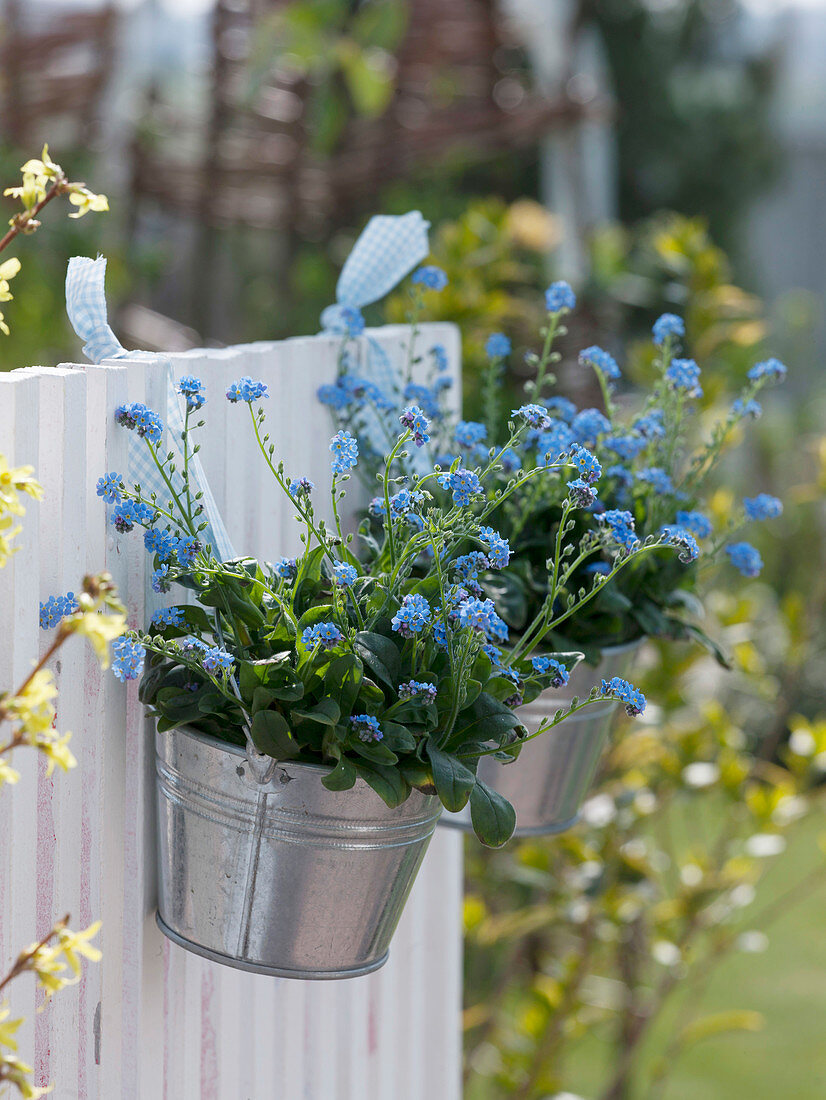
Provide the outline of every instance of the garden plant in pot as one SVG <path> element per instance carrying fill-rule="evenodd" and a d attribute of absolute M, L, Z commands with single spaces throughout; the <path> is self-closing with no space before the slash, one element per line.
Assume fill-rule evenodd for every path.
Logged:
<path fill-rule="evenodd" d="M 437 350 L 426 386 L 414 384 L 409 375 L 396 386 L 405 399 L 416 398 L 431 416 L 437 463 L 480 471 L 495 453 L 499 459 L 472 507 L 482 513 L 496 501 L 498 534 L 509 544 L 509 568 L 497 569 L 489 551 L 468 542 L 457 560 L 458 580 L 478 598 L 490 598 L 514 639 L 497 657 L 504 669 L 518 669 L 530 654 L 535 668 L 558 651 L 581 651 L 587 659 L 540 694 L 511 697 L 523 726 L 532 734 L 592 683 L 620 683 L 645 636 L 699 640 L 725 664 L 723 653 L 701 629 L 702 603 L 696 592 L 700 572 L 723 560 L 749 578 L 760 572 L 760 553 L 735 537 L 744 522 L 773 518 L 782 512 L 781 501 L 764 493 L 748 500 L 715 531 L 702 503 L 704 481 L 746 420 L 760 415 L 757 394 L 766 384 L 783 379 L 786 369 L 775 359 L 754 365 L 725 417 L 712 425 L 708 438 L 697 443 L 697 401 L 702 395 L 699 365 L 678 355 L 684 325 L 679 317 L 666 313 L 653 325 L 655 382 L 648 395 L 615 394 L 622 372 L 613 356 L 597 346 L 586 348 L 578 357 L 583 368 L 595 372 L 604 407 L 579 410 L 568 398 L 554 393 L 555 339 L 565 333 L 564 318 L 576 305 L 572 288 L 560 281 L 546 291 L 547 318 L 540 352 L 527 353 L 536 375 L 526 384 L 527 396 L 538 410 L 527 431 L 508 439 L 500 399 L 505 362 L 511 351 L 509 338 L 497 332 L 487 342 L 489 363 L 483 386 L 484 421 L 455 421 L 447 410 Z M 634 712 L 635 697 L 620 695 L 571 716 L 564 726 L 525 746 L 518 762 L 503 769 L 495 759 L 480 759 L 477 776 L 516 807 L 516 835 L 552 833 L 570 827 L 592 782 L 619 698 Z M 318 394 L 344 425 L 367 426 L 370 418 L 393 416 L 393 401 L 368 389 L 353 376 L 346 353 L 341 356 L 339 382 Z M 471 828 L 465 809 L 441 822 Z M 377 524 L 383 516 L 383 503 L 378 497 L 369 509 Z M 579 478 L 565 477 L 565 460 L 578 462 Z M 410 319 L 415 323 L 423 298 L 414 291 Z"/>
<path fill-rule="evenodd" d="M 517 756 L 526 736 L 515 706 L 566 680 L 580 654 L 520 652 L 504 664 L 497 644 L 507 641 L 508 629 L 490 601 L 465 585 L 464 546 L 475 545 L 493 565 L 507 569 L 509 546 L 488 523 L 526 480 L 593 472 L 596 460 L 585 451 L 510 477 L 489 494 L 484 487 L 545 410 L 532 404 L 516 411 L 507 443 L 472 472 L 459 464 L 397 480 L 394 464 L 428 442 L 429 420 L 416 405 L 404 409 L 381 475 L 382 523 L 363 531 L 360 557 L 338 519 L 345 484 L 359 461 L 357 438 L 343 429 L 332 438 L 331 519 L 325 523 L 308 479 L 288 476 L 265 429 L 266 385 L 244 377 L 226 393 L 242 418 L 245 404 L 264 461 L 302 526 L 303 551 L 295 559 L 218 561 L 211 550 L 201 496 L 191 481 L 192 437 L 206 395 L 199 379 L 185 376 L 178 385 L 186 406 L 181 435 L 183 462 L 176 469 L 163 444 L 164 424 L 143 404 L 120 407 L 115 419 L 141 437 L 166 488 L 160 495 L 126 484 L 117 472 L 102 476 L 98 489 L 119 532 L 142 527 L 157 593 L 182 585 L 191 602 L 158 610 L 145 632 L 133 632 L 117 664 L 121 676 L 136 678 L 146 661 L 140 696 L 157 718 L 160 919 L 163 930 L 183 946 L 235 966 L 274 974 L 324 978 L 364 974 L 380 965 L 442 807 L 455 812 L 469 804 L 473 827 L 484 844 L 501 845 L 513 834 L 513 807 L 477 775 L 480 759 Z M 630 684 L 614 680 L 595 687 L 542 724 L 542 733 L 587 708 L 619 696 L 640 712 L 645 701 Z M 653 538 L 629 551 L 617 546 L 612 575 L 659 548 L 663 540 Z M 560 569 L 582 551 L 560 539 Z M 588 596 L 569 596 L 571 607 Z M 592 581 L 600 588 L 611 574 Z"/>

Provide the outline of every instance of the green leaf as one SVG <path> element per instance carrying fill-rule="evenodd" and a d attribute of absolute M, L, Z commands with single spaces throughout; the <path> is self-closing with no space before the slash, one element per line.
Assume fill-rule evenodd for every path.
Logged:
<path fill-rule="evenodd" d="M 337 702 L 330 698 L 323 698 L 314 707 L 307 709 L 293 708 L 291 713 L 296 716 L 333 728 L 338 724 L 341 714 L 340 708 Z"/>
<path fill-rule="evenodd" d="M 384 736 L 384 743 L 396 753 L 414 752 L 416 747 L 416 740 L 408 729 L 399 723 L 388 721 L 382 721 L 381 726 Z"/>
<path fill-rule="evenodd" d="M 274 710 L 265 710 L 254 714 L 251 725 L 251 735 L 256 748 L 261 752 L 271 756 L 278 760 L 290 759 L 298 755 L 300 751 L 299 747 L 291 736 L 288 724 L 283 714 Z"/>
<path fill-rule="evenodd" d="M 345 715 L 351 714 L 360 689 L 363 676 L 363 667 L 359 658 L 354 654 L 345 654 L 332 659 L 324 676 L 324 681 L 327 694 L 339 702 L 341 713 Z"/>
<path fill-rule="evenodd" d="M 392 52 L 401 42 L 407 29 L 408 19 L 408 4 L 403 0 L 375 0 L 371 3 L 364 4 L 351 21 L 352 36 L 364 47 L 378 47 Z"/>
<path fill-rule="evenodd" d="M 473 739 L 481 741 L 500 740 L 512 729 L 518 728 L 521 724 L 519 717 L 502 703 L 486 692 L 482 692 L 478 699 L 468 708 L 461 712 L 454 731 L 448 743 L 448 748 L 453 748 L 469 739 Z"/>
<path fill-rule="evenodd" d="M 391 808 L 398 806 L 405 801 L 410 792 L 410 786 L 397 768 L 359 762 L 354 764 L 359 775 L 382 799 Z"/>
<path fill-rule="evenodd" d="M 384 52 L 363 51 L 352 41 L 342 40 L 338 52 L 342 73 L 354 106 L 359 114 L 375 118 L 383 113 L 392 99 L 395 89 L 395 83 L 390 65 L 393 59 Z"/>
<path fill-rule="evenodd" d="M 322 785 L 329 790 L 336 791 L 348 790 L 354 786 L 357 776 L 357 768 L 348 758 L 342 757 L 334 769 L 322 778 Z"/>
<path fill-rule="evenodd" d="M 705 1039 L 735 1031 L 758 1032 L 765 1026 L 765 1019 L 759 1012 L 744 1010 L 730 1010 L 706 1016 L 692 1022 L 681 1031 L 678 1042 L 684 1048 Z"/>
<path fill-rule="evenodd" d="M 510 839 L 516 826 L 516 815 L 513 806 L 500 794 L 478 779 L 470 795 L 471 820 L 476 835 L 482 843 L 489 847 L 495 848 L 500 847 Z"/>
<path fill-rule="evenodd" d="M 374 763 L 384 765 L 395 765 L 398 761 L 398 757 L 393 751 L 381 742 L 363 742 L 353 739 L 350 743 L 354 751 L 366 759 Z"/>
<path fill-rule="evenodd" d="M 474 773 L 453 756 L 440 750 L 430 738 L 426 745 L 426 751 L 431 763 L 434 783 L 440 799 L 447 810 L 457 812 L 465 806 L 476 781 Z"/>
<path fill-rule="evenodd" d="M 383 683 L 394 692 L 396 690 L 401 672 L 400 654 L 394 642 L 380 634 L 367 631 L 362 631 L 356 634 L 354 641 L 354 650 L 379 681 Z"/>

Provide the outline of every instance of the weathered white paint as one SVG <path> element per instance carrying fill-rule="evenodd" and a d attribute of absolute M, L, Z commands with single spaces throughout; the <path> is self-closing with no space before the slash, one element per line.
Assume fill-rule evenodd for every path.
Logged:
<path fill-rule="evenodd" d="M 80 768 L 49 780 L 32 752 L 16 753 L 21 782 L 0 797 L 0 967 L 68 910 L 76 928 L 102 917 L 103 963 L 86 968 L 83 981 L 39 1015 L 31 981 L 19 981 L 12 990 L 12 1010 L 29 1018 L 20 1036 L 22 1054 L 36 1064 L 37 1083 L 55 1082 L 55 1100 L 457 1100 L 460 1094 L 461 839 L 453 830 L 438 830 L 383 970 L 369 977 L 334 983 L 307 983 L 242 974 L 192 956 L 164 939 L 155 927 L 153 764 L 150 727 L 141 710 L 135 684 L 121 685 L 78 642 L 64 647 L 59 664 L 58 728 L 71 730 Z M 208 387 L 202 457 L 209 481 L 239 551 L 269 558 L 299 550 L 299 530 L 254 447 L 248 411 L 222 399 L 228 383 L 247 373 L 269 384 L 268 429 L 290 476 L 308 476 L 316 483 L 319 512 L 329 518 L 329 414 L 316 403 L 316 388 L 336 375 L 337 339 L 312 337 L 226 349 L 113 361 L 102 366 L 33 368 L 0 375 L 0 450 L 12 464 L 35 464 L 47 497 L 28 509 L 18 553 L 0 574 L 0 686 L 19 682 L 49 640 L 38 628 L 39 601 L 78 587 L 83 573 L 107 569 L 115 576 L 134 624 L 144 623 L 154 595 L 148 585 L 147 557 L 138 534 L 120 536 L 106 525 L 106 508 L 95 494 L 95 481 L 107 469 L 126 473 L 128 433 L 114 425 L 113 410 L 127 399 L 159 407 L 168 363 L 175 374 L 197 373 Z M 443 343 L 458 380 L 459 336 L 451 325 L 424 325 L 420 348 Z M 393 326 L 371 332 L 394 360 L 406 355 L 407 328 Z"/>

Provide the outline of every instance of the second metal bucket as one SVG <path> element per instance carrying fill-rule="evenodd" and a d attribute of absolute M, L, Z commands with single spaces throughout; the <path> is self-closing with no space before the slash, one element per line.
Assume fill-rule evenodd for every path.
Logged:
<path fill-rule="evenodd" d="M 591 706 L 567 719 L 554 729 L 524 745 L 519 756 L 513 763 L 503 764 L 490 757 L 483 757 L 478 768 L 478 778 L 508 799 L 517 812 L 514 836 L 544 835 L 563 831 L 575 824 L 581 806 L 593 781 L 617 705 L 614 701 Z M 566 686 L 558 690 L 549 689 L 517 712 L 529 733 L 536 732 L 542 721 L 553 717 L 557 710 L 566 707 L 574 696 L 584 697 L 604 678 L 623 675 L 641 642 L 636 641 L 621 646 L 606 648 L 598 665 L 592 666 L 582 662 L 574 669 Z M 440 824 L 469 831 L 472 827 L 468 807 L 456 814 L 444 814 Z"/>
<path fill-rule="evenodd" d="M 159 926 L 169 938 L 197 954 L 241 969 L 278 976 L 323 979 L 358 976 L 379 968 L 387 959 L 389 944 L 441 812 L 439 799 L 414 791 L 402 805 L 391 810 L 361 778 L 350 791 L 332 792 L 321 786 L 322 767 L 288 762 L 279 764 L 270 783 L 259 787 L 252 778 L 243 750 L 186 728 L 156 734 L 159 843 Z"/>

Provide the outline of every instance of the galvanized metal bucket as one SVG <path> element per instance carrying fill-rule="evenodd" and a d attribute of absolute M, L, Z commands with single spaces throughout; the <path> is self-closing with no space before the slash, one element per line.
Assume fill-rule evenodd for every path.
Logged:
<path fill-rule="evenodd" d="M 482 758 L 478 768 L 478 777 L 509 800 L 516 810 L 515 836 L 545 835 L 564 831 L 576 823 L 581 805 L 592 784 L 618 703 L 606 702 L 591 706 L 567 719 L 554 729 L 524 745 L 516 761 L 505 765 L 489 757 Z M 535 732 L 541 723 L 569 704 L 573 696 L 584 697 L 604 678 L 623 675 L 641 642 L 637 641 L 621 646 L 606 648 L 598 665 L 592 666 L 582 662 L 574 669 L 566 686 L 560 690 L 550 689 L 519 710 L 518 714 L 529 733 Z M 472 827 L 468 807 L 456 814 L 444 814 L 440 824 L 469 831 Z"/>
<path fill-rule="evenodd" d="M 186 728 L 156 734 L 159 856 L 159 927 L 170 939 L 196 954 L 244 970 L 284 977 L 331 979 L 358 976 L 380 968 L 387 959 L 389 945 L 442 809 L 439 799 L 414 791 L 402 806 L 391 810 L 362 779 L 348 792 L 329 792 L 320 784 L 325 768 L 289 762 L 279 764 L 269 782 L 260 786 L 250 774 L 243 750 Z"/>

